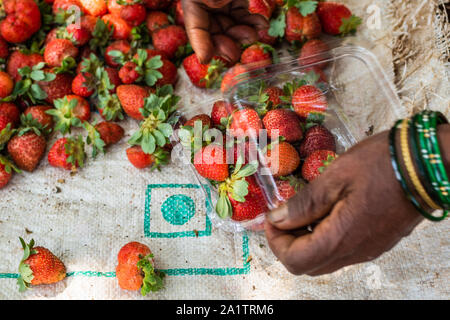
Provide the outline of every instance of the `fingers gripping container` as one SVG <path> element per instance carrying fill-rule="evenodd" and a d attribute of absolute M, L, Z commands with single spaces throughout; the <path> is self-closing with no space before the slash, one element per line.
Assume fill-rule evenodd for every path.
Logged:
<path fill-rule="evenodd" d="M 396 119 L 406 116 L 406 112 L 399 101 L 393 86 L 388 80 L 376 57 L 369 51 L 362 47 L 349 44 L 339 45 L 328 43 L 330 49 L 317 55 L 296 59 L 281 51 L 279 62 L 262 68 L 253 68 L 246 66 L 247 72 L 239 74 L 233 78 L 232 84 L 223 95 L 217 93 L 215 98 L 204 100 L 199 102 L 185 101 L 180 110 L 182 117 L 186 120 L 200 114 L 210 115 L 214 103 L 223 99 L 236 108 L 224 126 L 229 128 L 235 113 L 245 108 L 259 111 L 262 126 L 267 110 L 260 112 L 261 100 L 271 110 L 276 109 L 297 110 L 292 106 L 297 103 L 310 103 L 310 97 L 306 96 L 293 98 L 288 91 L 293 90 L 303 85 L 313 85 L 321 91 L 326 100 L 326 110 L 308 115 L 296 113 L 303 132 L 303 138 L 290 143 L 300 155 L 300 147 L 308 129 L 318 123 L 326 128 L 334 136 L 337 155 L 342 154 L 353 145 L 373 134 L 390 128 Z M 295 190 L 300 193 L 307 182 L 301 176 L 306 157 L 302 156 L 297 168 L 287 176 L 275 177 L 266 156 L 270 150 L 282 150 L 273 146 L 285 142 L 284 137 L 261 139 L 261 135 L 246 137 L 247 141 L 256 147 L 257 170 L 252 176 L 263 196 L 260 201 L 265 201 L 265 210 L 251 219 L 237 221 L 230 217 L 223 217 L 215 209 L 220 198 L 220 185 L 202 177 L 192 163 L 193 157 L 191 152 L 182 147 L 181 138 L 175 134 L 172 158 L 190 168 L 202 187 L 204 192 L 211 195 L 207 213 L 213 225 L 228 232 L 241 232 L 245 230 L 260 231 L 263 227 L 266 213 L 286 202 L 279 186 L 280 180 L 287 181 L 293 176 L 297 182 Z M 277 87 L 283 90 L 282 102 L 278 107 L 267 103 L 267 97 L 260 100 L 262 89 Z M 248 186 L 248 193 L 256 193 L 255 188 Z M 230 176 L 237 165 L 232 164 L 230 168 Z M 279 160 L 284 156 L 279 154 Z M 225 143 L 229 146 L 229 140 Z"/>

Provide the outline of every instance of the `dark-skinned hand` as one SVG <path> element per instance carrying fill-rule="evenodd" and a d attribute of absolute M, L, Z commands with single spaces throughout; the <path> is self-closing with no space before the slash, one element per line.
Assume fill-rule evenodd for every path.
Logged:
<path fill-rule="evenodd" d="M 388 142 L 388 132 L 383 132 L 360 143 L 341 156 L 328 167 L 323 174 L 303 189 L 285 205 L 267 215 L 266 234 L 270 247 L 274 253 L 290 272 L 298 275 L 303 274 L 314 276 L 333 272 L 345 266 L 372 260 L 389 250 L 416 227 L 424 219 L 405 196 L 401 187 L 395 177 L 390 160 Z M 438 128 L 439 140 L 447 170 L 450 174 L 450 124 Z M 306 226 L 317 222 L 311 233 L 305 230 Z"/>
<path fill-rule="evenodd" d="M 248 0 L 182 0 L 182 4 L 185 20 L 185 27 L 191 44 L 201 63 L 208 63 L 215 54 L 221 56 L 233 64 L 239 60 L 241 51 L 240 44 L 250 44 L 256 42 L 258 38 L 257 30 L 261 29 L 268 28 L 269 24 L 267 20 L 262 16 L 248 13 Z"/>

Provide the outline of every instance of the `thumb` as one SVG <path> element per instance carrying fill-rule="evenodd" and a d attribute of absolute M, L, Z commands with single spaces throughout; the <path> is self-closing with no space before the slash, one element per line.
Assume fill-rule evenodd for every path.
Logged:
<path fill-rule="evenodd" d="M 312 182 L 302 189 L 284 205 L 267 214 L 268 222 L 280 230 L 292 230 L 307 226 L 328 214 L 340 198 L 343 192 L 345 186 L 343 181 L 339 179 L 333 179 L 333 175 L 323 175 Z"/>

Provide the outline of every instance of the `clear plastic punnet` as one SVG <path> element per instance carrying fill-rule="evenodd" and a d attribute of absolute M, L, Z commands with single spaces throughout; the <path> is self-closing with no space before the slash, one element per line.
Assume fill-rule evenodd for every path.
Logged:
<path fill-rule="evenodd" d="M 327 42 L 329 49 L 316 55 L 299 58 L 297 53 L 280 52 L 280 57 L 276 63 L 264 67 L 258 66 L 238 65 L 240 72 L 228 81 L 229 86 L 215 97 L 195 102 L 185 102 L 180 110 L 181 116 L 180 126 L 174 135 L 172 158 L 190 168 L 198 180 L 209 200 L 207 215 L 215 226 L 229 232 L 262 231 L 266 213 L 283 204 L 297 192 L 301 193 L 306 184 L 315 179 L 341 154 L 358 142 L 373 134 L 389 128 L 395 120 L 406 116 L 406 112 L 376 57 L 367 49 L 349 44 L 342 45 L 336 42 Z M 202 168 L 195 165 L 198 151 L 208 147 L 216 150 L 224 150 L 229 170 L 229 177 L 222 181 L 206 179 Z M 185 126 L 186 121 L 201 114 L 211 115 L 214 103 L 226 104 L 229 108 L 227 116 L 206 127 L 201 125 L 200 118 L 191 129 Z M 213 164 L 206 170 L 218 170 L 224 166 Z M 236 127 L 244 130 L 236 135 Z M 259 129 L 254 132 L 248 129 Z"/>

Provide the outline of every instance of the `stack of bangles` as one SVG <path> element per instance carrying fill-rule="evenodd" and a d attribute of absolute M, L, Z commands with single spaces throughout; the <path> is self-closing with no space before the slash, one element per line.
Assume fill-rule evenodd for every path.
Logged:
<path fill-rule="evenodd" d="M 400 183 L 407 197 L 418 211 L 426 218 L 433 221 L 441 221 L 446 217 L 450 209 L 450 182 L 442 159 L 437 136 L 437 126 L 448 122 L 442 113 L 425 110 L 409 119 L 399 120 L 391 130 L 389 136 L 390 152 L 392 165 L 397 179 Z"/>

